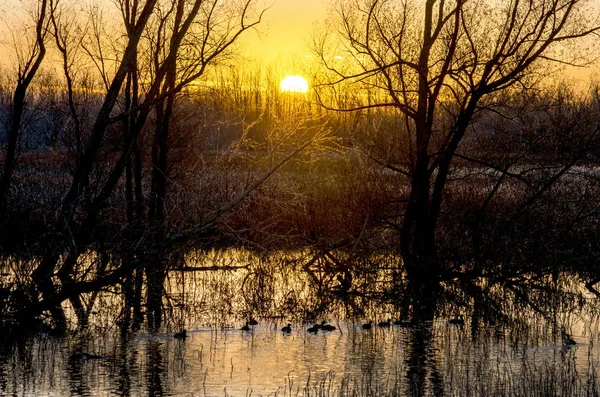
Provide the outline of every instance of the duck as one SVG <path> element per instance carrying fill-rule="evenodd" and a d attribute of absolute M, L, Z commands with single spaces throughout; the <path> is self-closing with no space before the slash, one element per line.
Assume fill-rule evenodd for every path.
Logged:
<path fill-rule="evenodd" d="M 453 318 L 448 320 L 448 323 L 452 325 L 464 325 L 464 320 L 463 316 L 458 316 L 457 318 Z"/>
<path fill-rule="evenodd" d="M 287 333 L 291 333 L 291 323 L 288 323 L 288 325 L 283 327 L 281 330 L 282 332 Z"/>
<path fill-rule="evenodd" d="M 368 330 L 372 329 L 372 321 L 369 321 L 369 322 L 362 325 L 362 329 Z"/>
<path fill-rule="evenodd" d="M 249 322 L 247 321 L 244 326 L 241 327 L 241 330 L 244 331 L 250 331 L 251 329 L 249 325 Z"/>
<path fill-rule="evenodd" d="M 182 331 L 175 333 L 173 337 L 176 339 L 178 339 L 182 340 L 187 338 L 187 333 L 185 329 L 182 330 Z"/>
<path fill-rule="evenodd" d="M 332 331 L 336 330 L 336 327 L 332 325 L 328 324 L 327 324 L 325 320 L 323 320 L 320 326 L 320 330 L 321 329 L 324 331 Z"/>
<path fill-rule="evenodd" d="M 319 329 L 319 325 L 318 324 L 314 324 L 313 326 L 307 329 L 308 334 L 309 333 L 313 333 L 315 334 L 317 333 Z"/>
<path fill-rule="evenodd" d="M 378 323 L 378 327 L 390 327 L 391 323 L 391 319 L 386 320 L 388 321 L 383 321 Z"/>
<path fill-rule="evenodd" d="M 563 330 L 562 333 L 562 345 L 565 347 L 569 347 L 577 344 L 577 342 L 572 339 L 571 335 L 567 333 Z"/>
<path fill-rule="evenodd" d="M 246 323 L 249 325 L 253 326 L 258 325 L 258 321 L 253 318 L 254 317 L 250 317 L 250 320 Z"/>

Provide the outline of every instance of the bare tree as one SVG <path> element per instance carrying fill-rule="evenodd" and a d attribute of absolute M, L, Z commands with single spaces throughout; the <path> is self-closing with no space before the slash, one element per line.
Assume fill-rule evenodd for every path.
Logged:
<path fill-rule="evenodd" d="M 17 83 L 14 90 L 9 115 L 9 123 L 7 145 L 0 184 L 0 223 L 4 219 L 11 182 L 17 154 L 18 143 L 22 126 L 21 126 L 24 113 L 27 105 L 26 100 L 27 91 L 31 83 L 39 69 L 46 54 L 46 37 L 48 29 L 50 10 L 49 4 L 47 0 L 42 0 L 38 2 L 34 17 L 35 27 L 35 34 L 32 42 L 27 44 L 25 48 L 17 48 L 18 58 Z"/>
<path fill-rule="evenodd" d="M 262 12 L 254 12 L 254 0 L 237 3 L 199 0 L 193 1 L 179 0 L 160 3 L 149 0 L 141 4 L 135 1 L 125 1 L 120 4 L 125 23 L 126 39 L 123 50 L 110 52 L 120 55 L 119 61 L 114 63 L 102 48 L 99 30 L 94 28 L 91 32 L 98 49 L 83 48 L 93 59 L 105 83 L 106 93 L 101 107 L 80 154 L 70 187 L 62 202 L 50 249 L 34 272 L 31 296 L 43 295 L 42 302 L 31 299 L 31 305 L 21 314 L 25 320 L 47 310 L 51 312 L 57 326 L 62 329 L 67 323 L 59 302 L 69 298 L 76 309 L 81 325 L 85 327 L 85 310 L 78 300 L 80 293 L 115 283 L 125 276 L 131 277 L 132 271 L 145 259 L 152 258 L 146 269 L 146 279 L 148 283 L 149 321 L 153 327 L 161 322 L 162 287 L 166 266 L 162 258 L 167 250 L 160 238 L 146 242 L 147 234 L 164 236 L 164 203 L 168 176 L 167 163 L 169 124 L 176 96 L 186 87 L 197 80 L 220 59 L 224 57 L 242 34 L 261 22 Z M 98 216 L 117 187 L 135 149 L 138 136 L 142 133 L 153 108 L 157 115 L 153 152 L 153 171 L 149 217 L 153 228 L 137 236 L 134 250 L 151 247 L 152 255 L 133 257 L 108 275 L 104 274 L 106 264 L 101 261 L 93 281 L 85 280 L 78 271 L 78 258 L 99 234 Z M 124 130 L 122 148 L 109 167 L 99 164 L 107 130 L 116 123 L 122 123 Z M 69 81 L 68 55 L 65 38 L 61 34 L 60 24 L 55 18 L 56 43 L 63 57 L 63 68 Z M 58 266 L 59 287 L 52 279 Z M 140 88 L 138 76 L 144 72 L 144 85 Z M 124 90 L 125 106 L 117 107 Z M 102 168 L 101 178 L 93 173 Z M 141 177 L 135 187 L 141 191 Z M 143 215 L 140 208 L 137 212 L 138 219 Z M 72 109 L 72 117 L 78 116 Z M 140 280 L 138 270 L 136 280 Z"/>
<path fill-rule="evenodd" d="M 156 38 L 151 44 L 155 76 L 164 75 L 163 79 L 160 83 L 159 97 L 154 107 L 156 118 L 155 129 L 152 147 L 152 176 L 149 209 L 149 223 L 156 229 L 155 238 L 162 241 L 165 236 L 165 200 L 167 196 L 169 136 L 170 126 L 177 93 L 189 83 L 199 78 L 219 59 L 226 55 L 229 49 L 243 32 L 254 27 L 261 21 L 262 13 L 252 17 L 253 0 L 247 0 L 237 5 L 219 0 L 180 0 L 172 2 L 159 13 Z M 148 320 L 151 327 L 156 328 L 161 325 L 162 291 L 167 269 L 166 253 L 160 253 L 149 262 L 147 268 L 148 287 L 147 291 Z"/>
<path fill-rule="evenodd" d="M 54 239 L 49 250 L 33 273 L 33 282 L 31 295 L 37 295 L 41 293 L 46 299 L 56 294 L 56 287 L 52 279 L 56 267 L 63 252 L 65 242 L 68 242 L 70 254 L 61 266 L 59 273 L 61 279 L 66 286 L 72 284 L 72 270 L 76 263 L 79 251 L 92 237 L 90 231 L 96 218 L 97 212 L 101 204 L 116 185 L 115 176 L 105 183 L 101 192 L 88 206 L 84 220 L 80 227 L 74 224 L 73 220 L 80 198 L 87 190 L 92 170 L 102 146 L 102 141 L 108 127 L 113 122 L 111 116 L 130 66 L 135 58 L 139 41 L 156 4 L 156 0 L 148 0 L 144 4 L 124 50 L 116 72 L 109 85 L 101 107 L 91 131 L 87 146 L 83 151 L 74 173 L 71 185 L 61 205 Z M 59 302 L 54 301 L 45 308 L 34 302 L 23 314 L 25 320 L 32 315 L 36 316 L 40 310 L 50 310 L 58 327 L 63 329 L 66 325 L 66 319 Z"/>
<path fill-rule="evenodd" d="M 337 3 L 335 16 L 337 32 L 315 40 L 315 48 L 325 68 L 318 91 L 322 106 L 339 111 L 367 111 L 388 107 L 401 116 L 396 128 L 406 146 L 397 149 L 405 155 L 399 159 L 384 158 L 375 153 L 370 156 L 380 164 L 406 177 L 410 188 L 400 228 L 401 252 L 405 268 L 419 300 L 428 301 L 437 289 L 443 265 L 437 256 L 436 233 L 452 163 L 462 142 L 480 111 L 493 104 L 495 92 L 530 88 L 548 74 L 553 64 L 581 64 L 582 53 L 575 50 L 577 43 L 589 43 L 593 36 L 597 36 L 600 26 L 597 9 L 590 3 L 579 0 L 484 1 L 454 0 L 428 0 L 421 2 L 385 0 L 342 0 Z M 358 94 L 348 99 L 336 96 L 337 88 L 343 85 L 359 89 Z M 556 180 L 565 172 L 558 171 Z"/>

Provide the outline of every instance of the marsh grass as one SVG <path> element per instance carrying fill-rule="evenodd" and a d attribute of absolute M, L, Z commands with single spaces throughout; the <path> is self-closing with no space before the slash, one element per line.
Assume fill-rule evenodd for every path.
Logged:
<path fill-rule="evenodd" d="M 267 373 L 268 387 L 256 387 L 248 384 L 248 372 L 235 354 L 230 358 L 222 352 L 249 344 L 259 355 L 261 334 L 272 333 L 275 340 L 281 338 L 276 330 L 261 327 L 256 330 L 256 345 L 252 345 L 250 339 L 230 336 L 236 331 L 211 330 L 200 346 L 195 336 L 185 342 L 175 341 L 166 334 L 150 335 L 142 334 L 133 339 L 87 333 L 60 338 L 40 334 L 3 353 L 0 362 L 0 392 L 13 395 L 45 394 L 50 391 L 97 395 L 117 395 L 144 393 L 188 393 L 200 395 L 311 397 L 439 396 L 569 396 L 598 395 L 597 368 L 600 362 L 600 353 L 594 344 L 598 339 L 598 321 L 577 327 L 578 346 L 570 348 L 560 347 L 560 339 L 545 331 L 540 321 L 539 330 L 523 334 L 513 329 L 506 332 L 505 337 L 482 335 L 473 339 L 466 328 L 455 327 L 440 319 L 431 326 L 432 338 L 420 357 L 415 356 L 416 343 L 414 329 L 375 330 L 368 332 L 357 330 L 348 335 L 347 349 L 334 355 L 336 361 L 348 356 L 360 362 L 361 374 L 347 374 L 337 371 L 302 372 L 303 362 L 286 361 L 275 379 L 270 379 L 275 374 Z M 70 358 L 72 352 L 85 351 L 103 355 L 106 359 L 81 361 Z M 282 338 L 286 345 L 311 345 L 311 340 L 296 335 L 297 340 Z M 249 368 L 255 380 L 261 381 L 260 362 Z M 533 322 L 532 329 L 538 328 Z"/>

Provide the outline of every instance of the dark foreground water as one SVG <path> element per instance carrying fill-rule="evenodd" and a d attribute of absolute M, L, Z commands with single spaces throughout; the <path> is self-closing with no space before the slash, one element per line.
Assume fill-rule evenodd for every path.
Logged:
<path fill-rule="evenodd" d="M 454 308 L 446 304 L 440 306 L 440 315 L 434 321 L 416 326 L 393 326 L 364 330 L 362 324 L 368 320 L 381 321 L 388 318 L 398 318 L 399 308 L 370 299 L 356 299 L 351 302 L 324 298 L 301 266 L 292 266 L 289 261 L 256 259 L 245 253 L 230 253 L 202 259 L 212 266 L 217 259 L 228 265 L 252 264 L 248 269 L 223 272 L 175 272 L 169 277 L 165 301 L 166 319 L 164 331 L 159 333 L 140 332 L 121 335 L 117 322 L 121 298 L 116 290 L 97 295 L 89 331 L 71 333 L 66 338 L 40 334 L 4 349 L 0 357 L 0 396 L 389 396 L 421 395 L 476 396 L 563 396 L 600 395 L 600 387 L 597 383 L 597 370 L 600 365 L 600 329 L 597 315 L 583 309 L 575 311 L 551 306 L 545 315 L 514 305 L 510 326 L 483 324 L 472 327 L 468 307 Z M 303 318 L 314 315 L 336 326 L 336 331 L 308 334 Z M 248 332 L 240 329 L 250 314 L 254 312 L 260 323 Z M 380 272 L 361 282 L 376 286 L 386 282 L 385 272 Z M 577 345 L 564 347 L 560 336 L 563 329 L 571 333 Z M 449 324 L 448 319 L 460 313 L 465 314 L 465 325 Z M 174 332 L 186 327 L 188 337 L 182 341 L 173 337 Z M 286 334 L 279 329 L 292 322 L 292 333 Z M 101 357 L 87 358 L 79 353 L 93 354 Z M 508 311 L 514 302 L 505 301 Z"/>

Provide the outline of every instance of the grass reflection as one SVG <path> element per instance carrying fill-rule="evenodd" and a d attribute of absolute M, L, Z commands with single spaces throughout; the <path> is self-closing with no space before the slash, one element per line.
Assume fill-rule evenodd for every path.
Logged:
<path fill-rule="evenodd" d="M 596 383 L 596 369 L 600 364 L 600 352 L 595 343 L 599 334 L 598 309 L 583 287 L 566 275 L 532 281 L 534 286 L 543 284 L 545 289 L 533 289 L 524 300 L 519 293 L 522 284 L 505 285 L 454 279 L 443 281 L 432 321 L 412 321 L 405 317 L 402 280 L 391 265 L 396 258 L 376 255 L 360 259 L 361 264 L 352 267 L 352 285 L 340 292 L 339 273 L 330 261 L 315 260 L 315 251 L 278 252 L 267 255 L 247 250 L 188 252 L 182 268 L 175 268 L 168 274 L 163 303 L 168 322 L 159 332 L 121 332 L 118 323 L 123 303 L 118 290 L 105 290 L 93 297 L 97 301 L 87 329 L 60 337 L 41 332 L 4 346 L 0 359 L 0 395 L 152 395 L 237 396 L 256 395 L 293 396 L 383 396 L 472 395 L 476 396 L 591 395 L 600 391 Z M 310 334 L 307 329 L 326 320 L 337 329 Z M 569 348 L 562 345 L 562 332 L 571 333 L 578 344 Z M 99 359 L 80 359 L 73 355 L 77 352 L 99 355 Z M 174 339 L 174 332 L 187 329 L 187 339 Z M 240 328 L 252 319 L 259 321 L 247 332 Z M 293 326 L 289 335 L 280 331 L 290 321 Z M 363 329 L 363 323 L 372 321 L 372 329 Z M 377 326 L 391 319 L 390 327 Z M 335 258 L 348 258 L 342 253 L 335 253 Z"/>

